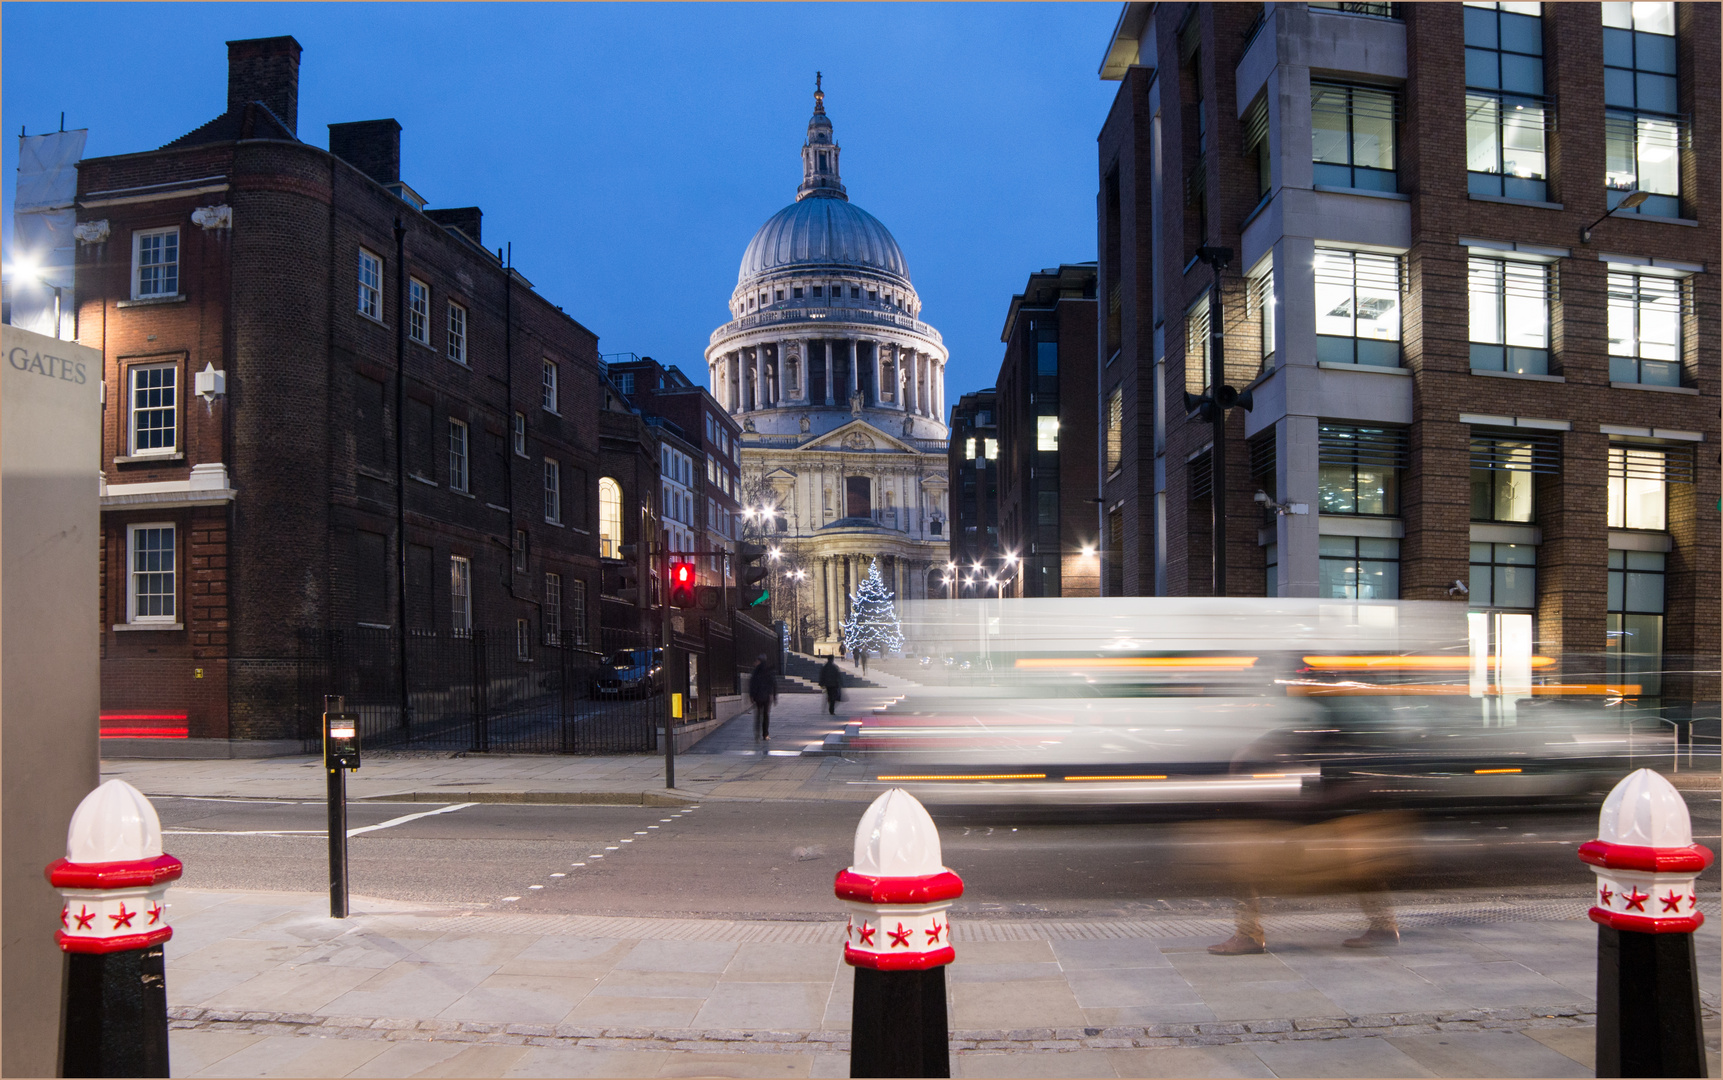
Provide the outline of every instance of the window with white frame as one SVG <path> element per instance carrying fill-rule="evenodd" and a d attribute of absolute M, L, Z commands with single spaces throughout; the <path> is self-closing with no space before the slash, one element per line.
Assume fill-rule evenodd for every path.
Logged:
<path fill-rule="evenodd" d="M 527 661 L 531 659 L 531 645 L 530 624 L 528 618 L 516 618 L 516 637 L 517 661 Z"/>
<path fill-rule="evenodd" d="M 130 455 L 137 456 L 173 454 L 177 448 L 177 365 L 170 363 L 155 365 L 135 365 L 128 368 L 130 423 Z"/>
<path fill-rule="evenodd" d="M 598 482 L 599 500 L 599 519 L 600 555 L 604 558 L 620 558 L 623 539 L 622 516 L 622 491 L 619 483 L 611 477 L 602 477 Z"/>
<path fill-rule="evenodd" d="M 175 526 L 170 523 L 149 523 L 128 526 L 128 604 L 127 621 L 134 624 L 175 623 L 177 614 L 176 586 Z"/>
<path fill-rule="evenodd" d="M 361 247 L 358 254 L 358 282 L 357 309 L 360 314 L 375 320 L 382 320 L 382 261 L 380 257 Z"/>
<path fill-rule="evenodd" d="M 430 289 L 428 285 L 416 278 L 410 278 L 408 294 L 408 334 L 411 339 L 421 344 L 430 345 L 429 319 L 430 305 Z"/>
<path fill-rule="evenodd" d="M 179 231 L 177 227 L 137 231 L 133 235 L 133 299 L 173 297 L 179 294 Z"/>
<path fill-rule="evenodd" d="M 569 635 L 574 645 L 583 645 L 587 644 L 586 581 L 577 579 L 572 582 L 568 599 Z"/>
<path fill-rule="evenodd" d="M 451 627 L 455 636 L 466 636 L 472 629 L 471 565 L 469 559 L 459 556 L 451 556 L 450 562 L 451 580 Z"/>
<path fill-rule="evenodd" d="M 523 412 L 516 411 L 513 418 L 512 437 L 514 453 L 518 456 L 527 457 L 527 426 L 526 417 Z"/>
<path fill-rule="evenodd" d="M 466 423 L 451 418 L 449 422 L 448 443 L 448 482 L 451 490 L 464 493 L 468 491 L 469 437 L 469 429 Z"/>
<path fill-rule="evenodd" d="M 1611 271 L 1607 276 L 1610 381 L 1663 386 L 1681 386 L 1681 363 L 1682 281 L 1669 278 Z"/>
<path fill-rule="evenodd" d="M 547 571 L 544 576 L 544 595 L 542 614 L 545 643 L 551 646 L 561 645 L 563 591 L 561 574 Z"/>
<path fill-rule="evenodd" d="M 1401 365 L 1401 324 L 1400 263 L 1399 256 L 1318 248 L 1314 257 L 1314 290 L 1316 302 L 1317 360 L 1326 362 L 1392 367 Z"/>
<path fill-rule="evenodd" d="M 513 563 L 515 572 L 525 574 L 529 567 L 529 553 L 530 539 L 528 531 L 524 529 L 517 529 L 514 534 Z"/>
<path fill-rule="evenodd" d="M 543 363 L 543 390 L 542 403 L 545 410 L 554 414 L 559 413 L 558 394 L 558 369 L 556 363 L 547 359 Z"/>
<path fill-rule="evenodd" d="M 1678 109 L 1675 4 L 1668 2 L 1611 3 L 1602 4 L 1604 47 L 1605 163 L 1609 208 L 1620 212 L 1681 217 L 1680 159 L 1688 137 L 1687 126 Z M 1638 207 L 1620 206 L 1626 195 L 1635 190 L 1651 193 Z"/>
<path fill-rule="evenodd" d="M 561 525 L 560 464 L 554 459 L 546 458 L 544 462 L 544 511 L 546 523 Z"/>
<path fill-rule="evenodd" d="M 1542 4 L 1518 2 L 1479 2 L 1468 0 L 1464 14 L 1468 190 L 1472 194 L 1542 201 L 1547 198 L 1545 130 L 1548 107 L 1544 99 Z"/>
<path fill-rule="evenodd" d="M 1549 366 L 1550 287 L 1548 266 L 1540 263 L 1471 256 L 1468 262 L 1470 365 L 1473 370 L 1545 375 Z"/>
<path fill-rule="evenodd" d="M 1259 321 L 1261 355 L 1266 369 L 1276 350 L 1274 319 L 1275 315 L 1274 272 L 1271 265 L 1265 272 L 1250 281 L 1248 294 L 1251 308 L 1250 314 Z"/>
<path fill-rule="evenodd" d="M 448 355 L 451 360 L 463 364 L 467 364 L 467 312 L 463 306 L 451 301 L 448 305 Z"/>

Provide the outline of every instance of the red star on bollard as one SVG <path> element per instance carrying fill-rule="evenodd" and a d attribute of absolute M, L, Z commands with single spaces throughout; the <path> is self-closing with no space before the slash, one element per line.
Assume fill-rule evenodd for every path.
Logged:
<path fill-rule="evenodd" d="M 852 918 L 846 918 L 846 942 L 851 940 L 852 938 L 854 926 Z"/>
<path fill-rule="evenodd" d="M 896 931 L 888 931 L 888 936 L 892 938 L 891 947 L 909 947 L 908 939 L 914 930 L 905 930 L 901 922 L 898 922 Z"/>
<path fill-rule="evenodd" d="M 877 928 L 870 927 L 865 920 L 859 932 L 861 943 L 864 945 L 870 946 L 874 944 L 874 936 L 877 931 Z"/>
<path fill-rule="evenodd" d="M 938 942 L 943 929 L 939 923 L 935 921 L 931 930 L 924 931 L 927 935 L 929 940 L 928 943 L 933 944 Z"/>
<path fill-rule="evenodd" d="M 132 920 L 139 912 L 128 912 L 125 907 L 123 900 L 118 914 L 108 916 L 114 923 L 114 928 L 117 929 L 123 926 L 131 929 Z"/>
<path fill-rule="evenodd" d="M 160 919 L 163 909 L 161 903 L 153 903 L 149 913 L 150 918 L 147 925 L 155 925 Z"/>
<path fill-rule="evenodd" d="M 1615 895 L 1613 891 L 1606 886 L 1600 888 L 1601 902 L 1606 906 L 1610 904 L 1613 897 Z"/>
<path fill-rule="evenodd" d="M 1659 898 L 1665 912 L 1674 911 L 1678 911 L 1683 898 L 1671 889 L 1670 895 L 1662 898 Z"/>
<path fill-rule="evenodd" d="M 1652 897 L 1648 894 L 1643 894 L 1638 891 L 1637 886 L 1632 886 L 1632 891 L 1626 898 L 1628 910 L 1644 911 L 1644 902 Z"/>
<path fill-rule="evenodd" d="M 79 915 L 75 917 L 78 929 L 92 929 L 91 922 L 97 913 L 88 912 L 85 906 L 81 903 Z"/>
<path fill-rule="evenodd" d="M 63 929 L 69 927 L 68 918 L 69 906 L 63 906 L 62 913 L 62 925 Z"/>

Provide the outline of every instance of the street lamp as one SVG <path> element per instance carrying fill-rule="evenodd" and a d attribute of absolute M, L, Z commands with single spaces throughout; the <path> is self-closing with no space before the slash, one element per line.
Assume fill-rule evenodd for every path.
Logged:
<path fill-rule="evenodd" d="M 1582 243 L 1590 243 L 1592 238 L 1592 230 L 1619 210 L 1636 208 L 1645 202 L 1651 193 L 1644 190 L 1636 189 L 1627 194 L 1617 206 L 1609 209 L 1597 220 L 1582 229 L 1580 234 Z"/>
<path fill-rule="evenodd" d="M 14 278 L 45 286 L 54 292 L 54 337 L 58 340 L 61 336 L 63 299 L 62 294 L 62 286 L 48 283 L 46 272 L 35 255 L 28 253 L 14 260 L 12 268 Z"/>

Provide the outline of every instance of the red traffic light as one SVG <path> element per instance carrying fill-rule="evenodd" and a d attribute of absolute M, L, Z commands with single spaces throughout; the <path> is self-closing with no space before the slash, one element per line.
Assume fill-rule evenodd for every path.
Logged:
<path fill-rule="evenodd" d="M 693 563 L 683 562 L 675 562 L 670 565 L 670 598 L 673 606 L 681 608 L 691 608 L 696 606 L 696 592 L 697 570 Z"/>

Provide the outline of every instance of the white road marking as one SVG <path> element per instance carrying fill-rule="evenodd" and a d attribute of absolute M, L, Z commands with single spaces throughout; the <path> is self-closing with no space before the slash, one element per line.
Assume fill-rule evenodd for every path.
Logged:
<path fill-rule="evenodd" d="M 577 862 L 570 865 L 576 867 L 582 867 L 586 866 L 586 862 Z"/>
<path fill-rule="evenodd" d="M 477 804 L 471 803 L 460 803 L 445 806 L 440 808 L 398 817 L 373 825 L 348 830 L 347 836 L 351 837 L 364 833 L 388 828 L 426 817 L 457 811 Z"/>
<path fill-rule="evenodd" d="M 556 872 L 549 875 L 553 878 L 563 878 L 567 876 L 565 872 Z"/>
<path fill-rule="evenodd" d="M 509 896 L 501 898 L 501 902 L 513 902 L 522 899 L 518 896 Z"/>
<path fill-rule="evenodd" d="M 539 890 L 545 887 L 541 884 L 535 884 L 527 887 L 532 890 Z"/>
<path fill-rule="evenodd" d="M 163 829 L 161 835 L 232 836 L 320 836 L 328 834 L 326 829 L 227 830 L 175 829 Z M 348 838 L 365 833 L 392 827 L 425 817 L 457 811 L 477 804 L 471 803 L 450 804 L 436 809 L 400 816 L 377 824 L 350 829 L 347 833 Z"/>

